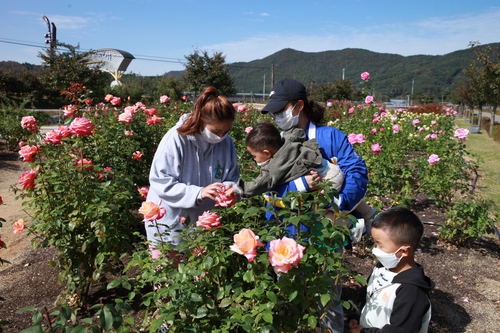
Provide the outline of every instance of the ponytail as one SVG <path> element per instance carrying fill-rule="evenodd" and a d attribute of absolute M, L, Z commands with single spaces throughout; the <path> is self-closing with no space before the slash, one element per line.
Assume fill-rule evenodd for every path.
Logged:
<path fill-rule="evenodd" d="M 203 130 L 205 124 L 209 123 L 225 121 L 234 121 L 236 112 L 232 104 L 227 98 L 219 95 L 217 89 L 209 85 L 198 98 L 194 106 L 193 110 L 181 126 L 177 130 L 180 135 L 191 135 L 199 133 Z"/>

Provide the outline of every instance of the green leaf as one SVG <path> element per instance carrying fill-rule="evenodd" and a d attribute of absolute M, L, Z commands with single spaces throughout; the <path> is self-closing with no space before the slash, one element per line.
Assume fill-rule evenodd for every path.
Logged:
<path fill-rule="evenodd" d="M 308 319 L 308 324 L 311 328 L 315 328 L 317 325 L 317 318 L 314 316 L 309 316 Z"/>
<path fill-rule="evenodd" d="M 321 300 L 321 304 L 322 304 L 324 308 L 328 302 L 329 302 L 331 298 L 330 294 L 326 293 L 328 294 L 322 294 L 320 300 Z"/>
<path fill-rule="evenodd" d="M 289 300 L 292 301 L 297 297 L 298 293 L 298 291 L 297 290 L 293 290 L 290 294 L 289 296 Z"/>
<path fill-rule="evenodd" d="M 32 312 L 37 310 L 38 309 L 33 306 L 28 306 L 24 307 L 20 309 L 15 312 L 17 314 L 21 314 L 27 312 Z"/>
<path fill-rule="evenodd" d="M 76 326 L 71 330 L 71 333 L 83 333 L 88 331 L 88 328 L 84 326 L 80 325 Z"/>
<path fill-rule="evenodd" d="M 265 322 L 270 323 L 274 322 L 273 321 L 273 315 L 271 311 L 266 311 L 262 313 L 262 318 L 263 318 Z"/>
<path fill-rule="evenodd" d="M 122 279 L 120 278 L 118 278 L 114 280 L 109 283 L 108 284 L 106 288 L 108 290 L 112 289 L 118 286 L 122 283 Z"/>
<path fill-rule="evenodd" d="M 191 301 L 194 302 L 200 302 L 204 299 L 200 295 L 196 293 L 192 293 L 190 296 Z"/>
<path fill-rule="evenodd" d="M 267 290 L 266 295 L 270 301 L 276 304 L 277 304 L 278 301 L 277 296 L 273 291 L 268 291 Z"/>
<path fill-rule="evenodd" d="M 41 327 L 42 326 L 32 326 L 30 327 L 25 329 L 20 332 L 21 333 L 44 333 Z"/>
<path fill-rule="evenodd" d="M 61 316 L 66 320 L 70 319 L 72 311 L 72 309 L 65 305 L 61 307 Z"/>
<path fill-rule="evenodd" d="M 102 327 L 104 331 L 109 331 L 111 328 L 113 324 L 113 314 L 109 308 L 106 304 L 100 313 L 100 314 L 99 318 L 101 326 Z"/>
<path fill-rule="evenodd" d="M 32 323 L 35 325 L 40 325 L 42 323 L 43 319 L 43 315 L 39 312 L 35 312 L 33 316 L 32 317 Z"/>
<path fill-rule="evenodd" d="M 224 298 L 220 303 L 219 307 L 224 308 L 230 305 L 231 305 L 232 301 L 230 298 Z"/>

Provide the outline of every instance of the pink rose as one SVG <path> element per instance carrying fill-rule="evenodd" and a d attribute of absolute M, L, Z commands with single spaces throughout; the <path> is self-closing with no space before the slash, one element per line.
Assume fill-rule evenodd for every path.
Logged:
<path fill-rule="evenodd" d="M 118 121 L 121 122 L 129 124 L 131 123 L 133 118 L 131 113 L 125 112 L 123 113 L 121 113 L 118 117 Z"/>
<path fill-rule="evenodd" d="M 372 130 L 370 132 L 371 135 L 375 135 L 377 131 L 377 129 L 376 128 L 372 128 Z"/>
<path fill-rule="evenodd" d="M 327 102 L 327 107 L 332 107 L 333 105 L 334 104 L 330 101 Z"/>
<path fill-rule="evenodd" d="M 87 136 L 92 134 L 92 130 L 94 129 L 94 126 L 88 119 L 84 118 L 75 118 L 71 123 L 69 127 L 70 131 L 79 137 L 83 136 Z"/>
<path fill-rule="evenodd" d="M 365 102 L 367 104 L 369 104 L 373 102 L 373 96 L 368 95 L 367 97 L 366 95 Z"/>
<path fill-rule="evenodd" d="M 382 146 L 380 144 L 376 143 L 371 146 L 372 153 L 375 155 L 379 154 L 381 150 Z"/>
<path fill-rule="evenodd" d="M 256 236 L 252 230 L 248 229 L 243 229 L 238 233 L 233 236 L 234 244 L 230 246 L 231 250 L 239 254 L 243 255 L 247 258 L 249 262 L 252 262 L 257 254 L 256 249 L 259 246 L 265 246 L 258 240 L 260 236 Z"/>
<path fill-rule="evenodd" d="M 356 134 L 356 141 L 359 145 L 360 144 L 365 142 L 365 138 L 363 134 Z"/>
<path fill-rule="evenodd" d="M 134 152 L 132 156 L 134 160 L 142 160 L 143 154 L 139 151 L 135 151 L 137 152 Z"/>
<path fill-rule="evenodd" d="M 354 113 L 355 109 L 356 108 L 352 107 L 348 109 L 348 113 L 350 114 Z"/>
<path fill-rule="evenodd" d="M 241 113 L 247 111 L 247 106 L 244 104 L 240 104 L 242 105 L 238 105 L 237 111 Z"/>
<path fill-rule="evenodd" d="M 400 131 L 400 126 L 397 124 L 396 124 L 392 126 L 393 132 L 395 133 L 399 133 Z"/>
<path fill-rule="evenodd" d="M 113 97 L 110 101 L 110 102 L 113 106 L 117 106 L 121 105 L 121 98 L 119 97 Z"/>
<path fill-rule="evenodd" d="M 352 133 L 348 135 L 348 141 L 352 144 L 359 144 L 365 142 L 365 138 L 363 134 L 356 134 Z"/>
<path fill-rule="evenodd" d="M 157 110 L 154 108 L 146 108 L 144 111 L 147 115 L 152 116 L 156 114 L 157 114 Z"/>
<path fill-rule="evenodd" d="M 68 126 L 60 126 L 57 130 L 60 134 L 62 138 L 66 138 L 71 137 L 72 133 L 72 132 Z"/>
<path fill-rule="evenodd" d="M 246 126 L 245 131 L 247 134 L 251 132 L 253 128 L 254 127 L 247 127 Z"/>
<path fill-rule="evenodd" d="M 109 94 L 107 94 L 104 99 L 105 101 L 106 102 L 110 102 L 114 97 L 113 95 Z"/>
<path fill-rule="evenodd" d="M 31 130 L 29 131 L 35 132 L 37 129 L 37 123 L 36 119 L 32 116 L 26 116 L 21 118 L 21 127 L 24 129 Z"/>
<path fill-rule="evenodd" d="M 275 271 L 279 273 L 287 273 L 291 268 L 291 266 L 297 267 L 299 262 L 302 258 L 305 247 L 296 243 L 295 239 L 284 237 L 280 240 L 274 240 L 270 242 L 269 255 L 269 260 L 270 264 L 274 267 Z"/>
<path fill-rule="evenodd" d="M 160 98 L 160 103 L 165 103 L 169 102 L 170 98 L 166 95 L 162 95 Z"/>
<path fill-rule="evenodd" d="M 76 166 L 80 168 L 79 172 L 83 169 L 90 171 L 93 170 L 93 162 L 90 160 L 84 158 L 82 159 L 77 159 L 75 162 Z"/>
<path fill-rule="evenodd" d="M 132 137 L 134 136 L 134 134 L 133 130 L 127 130 L 124 132 L 125 136 Z"/>
<path fill-rule="evenodd" d="M 137 189 L 141 198 L 146 198 L 149 192 L 149 187 L 144 186 L 142 187 L 138 187 Z"/>
<path fill-rule="evenodd" d="M 215 201 L 216 202 L 215 207 L 230 207 L 235 204 L 237 200 L 237 196 L 234 192 L 232 196 L 227 196 L 226 193 L 227 190 L 225 186 L 222 186 L 222 188 L 218 190 L 218 193 L 216 198 Z"/>
<path fill-rule="evenodd" d="M 18 234 L 22 233 L 25 227 L 24 221 L 21 217 L 21 219 L 19 219 L 13 224 L 14 234 Z"/>
<path fill-rule="evenodd" d="M 19 152 L 19 154 L 23 159 L 24 162 L 33 162 L 35 161 L 35 157 L 34 156 L 40 151 L 40 147 L 38 146 L 34 146 L 24 145 L 26 146 L 22 146 Z"/>
<path fill-rule="evenodd" d="M 47 143 L 51 143 L 55 145 L 61 144 L 61 142 L 62 136 L 60 131 L 56 129 L 53 130 L 48 132 L 47 132 L 45 136 L 44 142 Z"/>
<path fill-rule="evenodd" d="M 165 214 L 166 213 L 166 209 L 164 207 L 160 207 L 162 201 L 160 200 L 161 201 L 157 204 L 151 201 L 143 202 L 141 206 L 138 210 L 140 214 L 142 214 L 144 218 L 143 222 L 151 222 L 155 220 L 161 219 Z"/>
<path fill-rule="evenodd" d="M 435 126 L 437 123 L 437 121 L 433 120 L 431 122 L 431 126 Z"/>
<path fill-rule="evenodd" d="M 155 116 L 157 115 L 153 115 L 153 116 L 148 118 L 146 121 L 147 124 L 150 125 L 158 124 L 162 122 L 162 118 L 160 117 Z"/>
<path fill-rule="evenodd" d="M 434 154 L 431 154 L 428 159 L 428 163 L 432 165 L 436 164 L 440 159 L 438 155 Z"/>
<path fill-rule="evenodd" d="M 63 116 L 66 117 L 73 117 L 76 109 L 77 108 L 73 105 L 66 105 L 68 106 L 63 106 Z"/>
<path fill-rule="evenodd" d="M 398 113 L 402 113 L 403 111 L 403 109 L 402 108 L 398 108 L 397 111 Z"/>
<path fill-rule="evenodd" d="M 183 101 L 187 101 L 188 99 L 189 98 L 185 95 L 183 95 L 182 98 Z"/>
<path fill-rule="evenodd" d="M 461 141 L 466 141 L 467 137 L 469 134 L 469 130 L 467 129 L 462 128 L 458 128 L 454 133 L 454 137 L 460 140 Z"/>
<path fill-rule="evenodd" d="M 414 119 L 412 122 L 413 125 L 416 126 L 420 124 L 420 120 L 418 119 Z"/>
<path fill-rule="evenodd" d="M 380 117 L 376 117 L 371 121 L 375 124 L 378 123 L 380 121 Z"/>
<path fill-rule="evenodd" d="M 32 169 L 32 170 L 24 172 L 19 178 L 19 182 L 22 186 L 23 189 L 34 189 L 35 185 L 35 180 L 37 176 L 37 174 L 36 170 Z"/>
<path fill-rule="evenodd" d="M 364 81 L 366 81 L 370 79 L 370 74 L 367 72 L 363 72 L 361 75 L 361 79 Z"/>
<path fill-rule="evenodd" d="M 221 218 L 214 212 L 205 211 L 202 215 L 198 217 L 198 221 L 196 222 L 196 226 L 201 226 L 207 229 L 208 229 L 220 226 L 221 224 L 220 222 Z"/>

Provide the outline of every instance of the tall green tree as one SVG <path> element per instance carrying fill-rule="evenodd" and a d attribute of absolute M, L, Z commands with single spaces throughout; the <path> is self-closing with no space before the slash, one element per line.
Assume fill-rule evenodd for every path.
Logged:
<path fill-rule="evenodd" d="M 66 89 L 74 82 L 82 83 L 90 93 L 90 97 L 96 100 L 101 100 L 105 92 L 111 81 L 111 77 L 107 74 L 99 69 L 99 64 L 90 64 L 92 51 L 84 52 L 79 52 L 79 46 L 74 46 L 63 43 L 57 43 L 57 47 L 53 48 L 47 48 L 44 52 L 40 52 L 39 56 L 42 60 L 42 82 L 50 89 L 57 93 Z"/>
<path fill-rule="evenodd" d="M 205 51 L 195 50 L 193 53 L 185 57 L 187 61 L 185 78 L 188 83 L 190 89 L 197 94 L 201 92 L 206 86 L 215 86 L 222 95 L 231 95 L 235 93 L 234 83 L 226 64 L 224 55 L 220 52 L 215 52 L 211 57 L 205 49 Z"/>

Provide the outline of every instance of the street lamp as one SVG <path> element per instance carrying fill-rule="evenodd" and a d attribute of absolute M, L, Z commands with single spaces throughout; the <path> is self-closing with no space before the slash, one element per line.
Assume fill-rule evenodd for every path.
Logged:
<path fill-rule="evenodd" d="M 46 23 L 48 28 L 48 33 L 43 37 L 47 38 L 45 41 L 46 44 L 50 44 L 50 48 L 53 49 L 56 47 L 56 28 L 55 24 L 50 22 L 48 18 L 44 15 L 43 18 Z"/>

